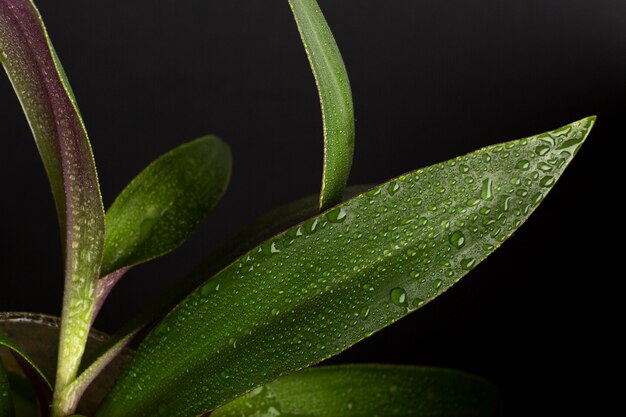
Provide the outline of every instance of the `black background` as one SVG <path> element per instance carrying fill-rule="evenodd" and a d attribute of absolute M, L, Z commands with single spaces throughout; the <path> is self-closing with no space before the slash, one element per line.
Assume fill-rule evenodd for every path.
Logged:
<path fill-rule="evenodd" d="M 601 208 L 610 155 L 624 135 L 618 129 L 626 111 L 626 2 L 619 0 L 431 1 L 320 0 L 343 54 L 351 78 L 357 118 L 357 145 L 350 184 L 373 183 L 491 144 L 549 130 L 591 114 L 600 116 L 592 135 L 553 192 L 529 222 L 492 257 L 451 290 L 428 306 L 338 356 L 330 362 L 394 362 L 456 367 L 488 377 L 503 389 L 510 415 L 553 414 L 601 408 L 607 400 L 592 389 L 604 387 L 599 368 L 606 366 L 606 338 L 597 323 L 603 320 L 602 297 L 610 279 L 597 267 L 607 262 L 598 226 L 612 213 Z M 214 0 L 89 2 L 40 0 L 38 4 L 74 89 L 89 130 L 99 170 L 104 201 L 107 207 L 130 179 L 157 156 L 183 142 L 207 133 L 217 133 L 231 144 L 234 154 L 234 172 L 228 193 L 194 238 L 176 253 L 131 272 L 117 288 L 97 323 L 99 328 L 112 331 L 215 247 L 258 215 L 295 198 L 317 192 L 321 176 L 321 121 L 314 83 L 286 0 L 218 1 Z M 2 224 L 0 309 L 59 313 L 62 286 L 59 238 L 51 195 L 31 135 L 6 77 L 0 77 L 0 187 L 3 197 L 0 212 Z"/>

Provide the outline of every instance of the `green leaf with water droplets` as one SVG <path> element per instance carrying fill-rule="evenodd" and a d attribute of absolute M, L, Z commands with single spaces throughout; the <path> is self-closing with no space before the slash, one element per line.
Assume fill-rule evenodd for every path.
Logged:
<path fill-rule="evenodd" d="M 0 359 L 0 417 L 14 417 L 14 409 L 8 377 L 3 364 Z"/>
<path fill-rule="evenodd" d="M 85 127 L 68 81 L 35 5 L 30 0 L 0 0 L 0 60 L 20 101 L 32 131 L 49 179 L 55 201 L 64 244 L 65 262 L 65 286 L 60 341 L 59 363 L 56 383 L 59 390 L 68 385 L 77 373 L 83 353 L 93 314 L 96 283 L 98 278 L 104 238 L 104 213 L 93 155 Z"/>
<path fill-rule="evenodd" d="M 197 289 L 171 312 L 143 341 L 128 368 L 103 403 L 98 413 L 100 417 L 135 417 L 160 414 L 175 417 L 194 416 L 213 409 L 279 376 L 324 360 L 421 307 L 444 292 L 491 253 L 527 219 L 563 172 L 588 134 L 595 121 L 593 116 L 541 135 L 488 147 L 467 155 L 401 176 L 274 237 L 240 258 Z"/>
<path fill-rule="evenodd" d="M 320 99 L 323 120 L 324 150 L 323 176 L 319 203 L 320 209 L 325 210 L 340 202 L 350 172 L 354 150 L 355 129 L 352 96 L 347 72 L 340 52 L 332 33 L 316 0 L 289 0 L 315 79 Z"/>
<path fill-rule="evenodd" d="M 481 378 L 455 370 L 407 366 L 377 365 L 345 365 L 311 368 L 282 377 L 243 396 L 214 411 L 211 417 L 273 417 L 278 415 L 320 417 L 400 416 L 405 417 L 482 417 L 497 416 L 501 414 L 501 404 L 496 386 Z"/>
<path fill-rule="evenodd" d="M 267 239 L 288 228 L 317 214 L 319 195 L 310 195 L 279 207 L 263 215 L 256 219 L 242 231 L 224 243 L 209 255 L 190 273 L 177 281 L 175 285 L 126 324 L 105 343 L 103 351 L 107 350 L 124 338 L 161 318 L 188 294 L 206 280 L 206 276 L 211 276 L 230 264 L 242 254 L 255 247 Z M 351 198 L 373 187 L 368 185 L 348 186 L 344 194 L 345 199 Z M 110 276 L 100 281 L 107 281 Z"/>
<path fill-rule="evenodd" d="M 106 275 L 117 270 L 142 263 L 170 252 L 185 242 L 201 222 L 215 206 L 225 191 L 230 178 L 232 161 L 230 147 L 216 136 L 205 136 L 173 149 L 153 162 L 138 175 L 120 194 L 106 213 L 106 234 L 102 270 L 102 275 Z"/>

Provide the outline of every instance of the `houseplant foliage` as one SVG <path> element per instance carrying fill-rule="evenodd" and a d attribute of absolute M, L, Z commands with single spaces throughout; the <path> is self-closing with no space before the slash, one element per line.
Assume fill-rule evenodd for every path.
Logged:
<path fill-rule="evenodd" d="M 64 294 L 56 375 L 45 375 L 22 347 L 0 333 L 0 346 L 11 350 L 24 371 L 22 376 L 5 370 L 0 362 L 0 417 L 35 415 L 62 417 L 76 414 L 83 392 L 143 327 L 156 324 L 140 344 L 127 368 L 93 415 L 102 417 L 165 416 L 189 417 L 211 413 L 217 416 L 269 415 L 351 416 L 374 415 L 422 416 L 427 415 L 463 416 L 496 415 L 500 408 L 494 386 L 478 377 L 444 369 L 376 365 L 306 368 L 342 351 L 436 298 L 501 245 L 530 215 L 548 193 L 585 140 L 595 121 L 592 116 L 543 134 L 501 144 L 400 176 L 376 187 L 346 187 L 354 146 L 354 114 L 347 72 L 331 32 L 315 0 L 289 0 L 319 92 L 323 124 L 324 162 L 320 195 L 303 199 L 269 214 L 213 254 L 178 285 L 112 336 L 93 360 L 82 358 L 92 322 L 112 289 L 130 268 L 165 254 L 182 244 L 217 203 L 230 181 L 231 157 L 228 145 L 214 135 L 187 142 L 157 159 L 134 179 L 105 213 L 88 135 L 68 81 L 35 5 L 29 0 L 0 0 L 0 59 L 22 105 L 49 178 L 63 238 L 65 262 Z M 18 399 L 31 398 L 33 407 L 20 407 Z M 38 395 L 19 395 L 25 386 Z"/>

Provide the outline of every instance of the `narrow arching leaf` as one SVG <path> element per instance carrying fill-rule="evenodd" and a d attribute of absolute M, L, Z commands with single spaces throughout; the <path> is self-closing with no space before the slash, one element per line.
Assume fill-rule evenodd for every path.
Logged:
<path fill-rule="evenodd" d="M 3 364 L 0 359 L 0 417 L 14 417 L 14 409 L 8 377 Z"/>
<path fill-rule="evenodd" d="M 29 355 L 8 337 L 7 335 L 0 331 L 0 347 L 4 347 L 9 349 L 20 366 L 24 374 L 29 379 L 33 392 L 35 392 L 38 398 L 38 402 L 41 410 L 47 410 L 52 398 L 52 386 L 43 372 Z"/>
<path fill-rule="evenodd" d="M 215 408 L 250 390 L 279 376 L 321 361 L 339 352 L 424 305 L 442 293 L 490 254 L 524 222 L 558 179 L 590 131 L 595 119 L 587 118 L 551 132 L 491 147 L 399 177 L 275 237 L 245 255 L 196 290 L 167 316 L 142 343 L 127 370 L 107 397 L 98 413 L 100 417 L 130 417 L 161 414 L 172 417 L 197 415 Z"/>
<path fill-rule="evenodd" d="M 45 375 L 27 353 L 17 345 L 6 335 L 0 330 L 0 347 L 8 348 L 11 351 L 21 359 L 20 365 L 24 368 L 23 364 L 28 366 L 31 372 L 27 368 L 25 371 L 31 379 L 34 379 L 30 376 L 36 377 L 40 383 L 48 389 L 51 394 L 52 390 L 52 386 Z"/>
<path fill-rule="evenodd" d="M 49 405 L 47 402 L 44 407 L 40 405 L 35 392 L 29 380 L 23 376 L 7 370 L 7 374 L 11 391 L 11 396 L 16 416 L 20 417 L 25 416 L 45 416 L 48 411 Z"/>
<path fill-rule="evenodd" d="M 279 207 L 259 217 L 233 238 L 229 240 L 210 255 L 192 272 L 192 280 L 195 287 L 205 280 L 207 276 L 211 276 L 230 264 L 242 254 L 252 249 L 266 240 L 290 227 L 316 215 L 318 210 L 319 195 L 310 195 Z M 371 184 L 346 187 L 344 195 L 345 200 L 352 198 L 372 188 Z M 194 277 L 200 277 L 200 282 Z M 187 293 L 193 289 L 189 288 Z"/>
<path fill-rule="evenodd" d="M 289 0 L 315 79 L 320 99 L 323 122 L 324 144 L 324 160 L 322 184 L 319 203 L 321 211 L 327 209 L 340 202 L 351 168 L 354 149 L 354 114 L 351 91 L 347 72 L 337 44 L 316 0 Z"/>
<path fill-rule="evenodd" d="M 233 262 L 244 253 L 255 247 L 267 239 L 290 227 L 315 215 L 318 210 L 319 195 L 310 195 L 279 207 L 259 217 L 238 234 L 227 241 L 212 253 L 188 275 L 178 281 L 175 286 L 164 293 L 160 298 L 123 326 L 107 343 L 104 351 L 114 347 L 120 340 L 128 338 L 129 334 L 133 334 L 162 317 L 195 288 L 205 281 L 207 276 L 212 276 Z M 372 188 L 371 185 L 348 186 L 344 195 L 345 199 L 352 198 L 361 193 Z M 107 281 L 108 277 L 100 280 L 99 284 Z"/>
<path fill-rule="evenodd" d="M 86 131 L 70 87 L 36 7 L 30 0 L 0 0 L 0 49 L 1 61 L 20 101 L 34 136 L 48 175 L 56 205 L 65 246 L 65 285 L 57 386 L 63 387 L 72 380 L 78 369 L 91 322 L 95 289 L 98 276 L 104 238 L 104 215 L 94 160 Z"/>
<path fill-rule="evenodd" d="M 217 203 L 223 194 L 229 182 L 232 162 L 230 149 L 226 143 L 214 136 L 206 136 L 176 148 L 157 159 L 138 175 L 120 194 L 106 213 L 106 235 L 101 275 L 106 275 L 122 268 L 139 264 L 167 253 L 184 243 L 200 223 Z"/>
<path fill-rule="evenodd" d="M 501 405 L 496 387 L 484 379 L 455 370 L 406 366 L 374 365 L 347 365 L 311 368 L 282 377 L 243 396 L 213 412 L 211 417 L 273 417 L 279 415 L 317 417 L 360 417 L 364 416 L 407 417 L 488 417 L 500 415 Z"/>

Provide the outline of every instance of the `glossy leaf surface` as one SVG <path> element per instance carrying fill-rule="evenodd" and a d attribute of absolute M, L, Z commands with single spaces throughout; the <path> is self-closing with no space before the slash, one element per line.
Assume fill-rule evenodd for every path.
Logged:
<path fill-rule="evenodd" d="M 264 241 L 280 232 L 317 214 L 319 197 L 315 195 L 310 195 L 279 207 L 259 217 L 250 224 L 241 232 L 224 243 L 208 256 L 189 274 L 180 280 L 157 300 L 128 322 L 107 342 L 106 347 L 111 349 L 117 343 L 131 334 L 139 331 L 146 326 L 165 316 L 176 304 L 197 287 L 206 280 L 206 276 L 212 276 L 233 262 L 242 254 L 252 249 Z M 344 198 L 349 199 L 373 187 L 366 185 L 358 185 L 345 188 Z M 100 283 L 106 280 L 101 278 Z"/>
<path fill-rule="evenodd" d="M 230 149 L 226 143 L 214 136 L 206 136 L 180 146 L 160 157 L 139 174 L 120 194 L 106 213 L 106 235 L 102 271 L 102 276 L 122 268 L 138 264 L 168 253 L 185 242 L 222 196 L 229 182 L 232 162 Z"/>
<path fill-rule="evenodd" d="M 365 365 L 348 365 L 311 368 L 282 377 L 239 398 L 212 412 L 211 417 L 274 417 L 278 415 L 292 416 L 325 417 L 399 416 L 404 417 L 484 417 L 500 415 L 500 402 L 496 387 L 482 378 L 454 370 L 405 366 Z"/>
<path fill-rule="evenodd" d="M 63 238 L 65 243 L 65 285 L 63 315 L 57 384 L 62 387 L 68 384 L 77 372 L 91 321 L 96 282 L 98 277 L 104 237 L 104 215 L 95 165 L 88 137 L 73 94 L 36 7 L 30 0 L 0 0 L 0 49 L 1 61 L 20 101 L 34 136 L 48 175 L 55 200 Z"/>
<path fill-rule="evenodd" d="M 297 370 L 330 357 L 422 306 L 446 290 L 491 253 L 524 222 L 553 186 L 588 134 L 595 119 L 587 118 L 562 128 L 533 137 L 489 147 L 461 157 L 401 176 L 277 236 L 237 260 L 195 291 L 166 317 L 143 342 L 128 368 L 105 401 L 98 415 L 110 417 L 131 417 L 144 415 L 193 416 L 215 408 L 240 395 L 283 374 Z"/>
<path fill-rule="evenodd" d="M 8 377 L 3 364 L 0 360 L 0 417 L 14 417 L 14 409 Z"/>
<path fill-rule="evenodd" d="M 354 114 L 351 91 L 347 72 L 337 44 L 316 0 L 289 0 L 315 79 L 320 99 L 323 122 L 324 144 L 324 160 L 322 184 L 319 204 L 322 211 L 340 202 L 350 172 L 354 150 Z"/>

